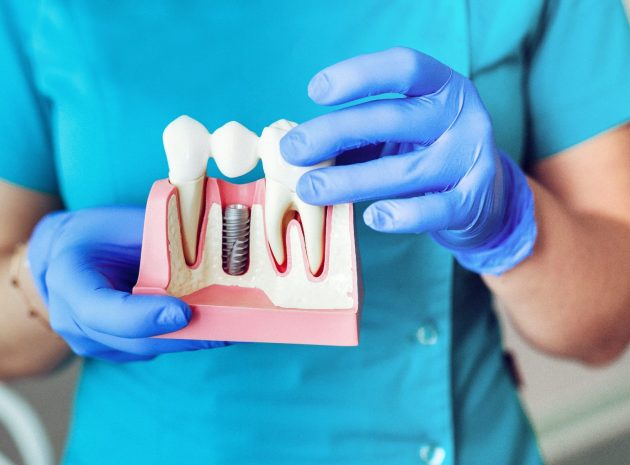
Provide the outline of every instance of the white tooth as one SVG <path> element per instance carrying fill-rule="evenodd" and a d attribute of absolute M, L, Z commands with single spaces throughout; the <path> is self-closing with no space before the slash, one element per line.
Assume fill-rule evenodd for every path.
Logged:
<path fill-rule="evenodd" d="M 256 167 L 258 160 L 258 139 L 257 135 L 239 123 L 232 120 L 216 130 L 211 137 L 211 156 L 214 158 L 218 168 L 226 176 L 232 178 L 244 175 Z"/>
<path fill-rule="evenodd" d="M 299 199 L 296 193 L 296 185 L 301 175 L 313 169 L 329 166 L 333 163 L 328 161 L 307 167 L 299 167 L 287 163 L 282 156 L 279 149 L 279 140 L 297 124 L 286 120 L 280 120 L 264 129 L 258 143 L 259 152 L 266 178 L 265 222 L 270 246 L 278 263 L 283 263 L 285 255 L 283 238 L 284 230 L 284 220 L 287 210 L 292 209 L 297 210 L 301 218 L 309 267 L 313 274 L 319 270 L 324 258 L 324 229 L 325 207 L 309 205 Z"/>
<path fill-rule="evenodd" d="M 210 146 L 210 135 L 206 128 L 199 122 L 183 114 L 172 122 L 163 131 L 163 141 L 169 167 L 169 181 L 178 188 L 182 227 L 182 238 L 185 258 L 188 264 L 193 264 L 196 258 L 197 238 L 203 195 L 205 175 Z"/>
<path fill-rule="evenodd" d="M 285 216 L 292 203 L 292 196 L 290 191 L 286 187 L 270 178 L 266 178 L 265 198 L 265 227 L 268 242 L 276 262 L 281 265 L 285 262 L 285 250 L 284 246 L 285 228 Z"/>

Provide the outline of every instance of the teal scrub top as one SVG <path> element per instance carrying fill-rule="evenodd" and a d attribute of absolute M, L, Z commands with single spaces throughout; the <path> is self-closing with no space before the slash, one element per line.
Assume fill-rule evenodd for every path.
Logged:
<path fill-rule="evenodd" d="M 0 6 L 0 147 L 0 178 L 23 187 L 61 195 L 68 210 L 115 204 L 144 205 L 153 180 L 168 176 L 160 132 L 176 116 L 188 113 L 212 130 L 233 119 L 257 132 L 280 117 L 302 122 L 325 111 L 308 100 L 305 86 L 316 71 L 339 60 L 401 44 L 431 54 L 474 80 L 492 117 L 498 145 L 522 164 L 533 163 L 626 121 L 630 116 L 630 35 L 620 0 L 545 1 L 495 0 L 302 1 L 52 0 L 4 0 Z M 360 221 L 364 205 L 358 204 L 356 221 L 365 293 L 360 346 L 353 348 L 266 344 L 241 344 L 222 349 L 165 355 L 148 362 L 114 364 L 87 358 L 83 363 L 64 464 L 303 464 L 537 464 L 542 462 L 503 355 L 499 331 L 488 291 L 478 276 L 459 267 L 450 254 L 423 235 L 389 235 L 372 232 Z M 259 167 L 247 180 L 262 175 Z M 210 175 L 219 176 L 215 167 L 209 166 Z"/>

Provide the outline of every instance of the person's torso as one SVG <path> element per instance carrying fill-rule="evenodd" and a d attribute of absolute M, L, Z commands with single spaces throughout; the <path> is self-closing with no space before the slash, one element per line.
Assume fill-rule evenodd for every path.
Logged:
<path fill-rule="evenodd" d="M 372 232 L 360 220 L 363 206 L 358 205 L 356 221 L 365 295 L 359 348 L 347 348 L 243 343 L 224 349 L 162 356 L 151 362 L 114 365 L 89 359 L 85 362 L 66 459 L 67 463 L 260 463 L 404 464 L 409 463 L 539 463 L 536 447 L 503 364 L 498 332 L 485 289 L 477 278 L 454 265 L 451 255 L 423 235 L 389 235 Z M 213 130 L 232 119 L 257 132 L 280 117 L 300 122 L 326 111 L 308 100 L 305 87 L 315 71 L 342 59 L 399 45 L 420 49 L 474 79 L 493 118 L 498 145 L 520 160 L 525 133 L 523 44 L 541 5 L 521 6 L 521 2 L 407 1 L 231 2 L 199 1 L 118 2 L 42 0 L 32 44 L 38 88 L 51 99 L 57 174 L 64 201 L 71 210 L 109 204 L 143 204 L 153 181 L 168 175 L 160 134 L 171 119 L 186 113 Z M 245 179 L 261 176 L 260 167 Z M 208 174 L 221 176 L 213 165 Z"/>

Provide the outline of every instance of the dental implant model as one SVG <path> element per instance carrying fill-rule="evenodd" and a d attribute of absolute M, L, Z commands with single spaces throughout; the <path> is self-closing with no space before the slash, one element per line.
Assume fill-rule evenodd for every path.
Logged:
<path fill-rule="evenodd" d="M 181 298 L 191 306 L 193 317 L 188 327 L 162 337 L 217 340 L 338 345 L 358 345 L 360 297 L 355 247 L 352 204 L 323 207 L 306 204 L 296 194 L 296 183 L 304 172 L 330 164 L 325 163 L 310 167 L 298 167 L 288 164 L 279 151 L 279 141 L 296 124 L 281 119 L 263 130 L 260 137 L 237 122 L 230 122 L 210 134 L 202 124 L 186 116 L 181 116 L 166 127 L 163 138 L 169 166 L 169 180 L 156 181 L 148 198 L 139 278 L 134 290 L 135 294 L 167 294 Z M 261 159 L 266 179 L 244 184 L 234 184 L 205 176 L 207 161 L 211 156 L 225 177 L 239 177 L 251 171 Z"/>

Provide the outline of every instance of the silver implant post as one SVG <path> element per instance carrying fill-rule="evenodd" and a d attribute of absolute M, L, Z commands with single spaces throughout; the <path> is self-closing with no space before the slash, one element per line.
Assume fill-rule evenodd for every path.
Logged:
<path fill-rule="evenodd" d="M 240 204 L 230 204 L 225 207 L 223 218 L 223 233 L 222 250 L 223 268 L 226 273 L 230 275 L 243 275 L 247 269 L 249 258 L 250 211 L 247 206 Z"/>

